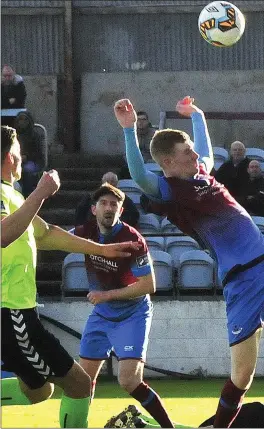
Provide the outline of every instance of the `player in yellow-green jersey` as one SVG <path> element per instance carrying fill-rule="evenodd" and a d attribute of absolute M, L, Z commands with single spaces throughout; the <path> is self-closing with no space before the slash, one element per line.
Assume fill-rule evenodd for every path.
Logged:
<path fill-rule="evenodd" d="M 107 245 L 102 245 L 78 237 L 68 233 L 57 226 L 47 224 L 37 214 L 45 199 L 54 194 L 61 187 L 58 173 L 54 170 L 44 173 L 36 188 L 26 200 L 13 187 L 15 181 L 21 178 L 21 160 L 20 145 L 17 139 L 16 132 L 13 128 L 1 126 L 2 187 L 1 201 L 2 295 L 1 321 L 2 329 L 2 354 L 1 358 L 5 369 L 16 374 L 18 378 L 2 379 L 2 405 L 27 405 L 40 402 L 50 397 L 53 391 L 53 383 L 61 387 L 63 391 L 60 409 L 60 426 L 66 428 L 82 428 L 87 427 L 88 410 L 90 401 L 90 379 L 83 369 L 73 359 L 54 336 L 46 330 L 39 320 L 36 310 L 36 282 L 35 277 L 37 249 L 48 250 L 62 250 L 70 252 L 92 253 L 108 257 L 117 257 L 130 256 L 129 250 L 138 249 L 139 244 L 130 242 Z"/>

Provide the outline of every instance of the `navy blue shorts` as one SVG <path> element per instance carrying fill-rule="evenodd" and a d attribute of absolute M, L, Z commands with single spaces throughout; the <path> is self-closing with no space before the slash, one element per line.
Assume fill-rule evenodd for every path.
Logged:
<path fill-rule="evenodd" d="M 83 332 L 80 347 L 80 357 L 86 359 L 94 359 L 103 360 L 109 358 L 111 352 L 113 349 L 118 359 L 137 359 L 145 362 L 152 317 L 152 304 L 150 304 L 151 308 L 147 311 L 142 311 L 142 307 L 135 311 L 132 315 L 125 319 L 120 321 L 110 321 L 93 312 L 89 317 Z"/>
<path fill-rule="evenodd" d="M 224 295 L 226 302 L 227 323 L 229 340 L 230 346 L 234 345 L 247 339 L 260 327 L 264 325 L 264 262 L 262 262 L 257 265 L 237 275 L 234 280 L 228 282 L 224 289 Z"/>

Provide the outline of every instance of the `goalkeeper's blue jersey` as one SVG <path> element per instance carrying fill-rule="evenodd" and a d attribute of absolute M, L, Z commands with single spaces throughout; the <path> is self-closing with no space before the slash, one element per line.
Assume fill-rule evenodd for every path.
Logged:
<path fill-rule="evenodd" d="M 161 200 L 151 197 L 159 207 L 159 211 L 166 215 L 171 222 L 179 227 L 180 230 L 198 240 L 205 248 L 210 249 L 217 259 L 219 270 L 219 276 L 221 281 L 233 267 L 239 264 L 245 264 L 259 256 L 264 254 L 264 237 L 247 212 L 230 194 L 226 188 L 207 173 L 203 165 L 204 164 L 200 164 L 200 169 L 198 174 L 194 178 L 189 180 L 176 178 L 166 178 L 163 176 L 159 178 L 159 187 L 161 196 Z"/>
<path fill-rule="evenodd" d="M 96 242 L 108 244 L 129 241 L 137 242 L 141 243 L 142 247 L 135 251 L 131 251 L 131 257 L 115 258 L 110 258 L 91 254 L 85 256 L 88 280 L 90 290 L 99 290 L 103 291 L 127 287 L 136 282 L 138 278 L 147 275 L 151 273 L 151 268 L 148 250 L 146 242 L 139 232 L 132 227 L 122 222 L 117 223 L 112 229 L 110 234 L 105 235 L 101 234 L 97 225 L 96 221 L 88 221 L 83 225 L 76 227 L 74 233 L 79 236 L 90 239 Z M 139 308 L 144 312 L 149 310 L 151 306 L 149 295 L 145 295 L 137 298 L 125 300 L 115 300 L 95 305 L 95 312 L 100 315 L 110 320 L 117 321 L 128 317 Z"/>

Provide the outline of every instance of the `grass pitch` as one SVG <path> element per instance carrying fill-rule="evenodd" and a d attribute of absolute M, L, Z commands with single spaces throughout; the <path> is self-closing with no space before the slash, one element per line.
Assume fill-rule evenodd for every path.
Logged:
<path fill-rule="evenodd" d="M 149 385 L 159 393 L 171 418 L 176 422 L 196 427 L 203 421 L 215 413 L 220 393 L 225 380 L 199 380 L 189 381 L 166 379 L 160 380 L 148 380 Z M 58 419 L 60 402 L 60 391 L 56 390 L 52 399 L 39 404 L 28 406 L 20 406 L 2 407 L 2 428 L 59 428 L 59 423 Z M 140 405 L 136 401 L 123 391 L 118 385 L 116 381 L 103 381 L 102 379 L 98 381 L 95 398 L 91 406 L 89 416 L 89 427 L 98 428 L 103 428 L 109 418 L 117 414 L 130 404 Z M 264 381 L 260 379 L 255 379 L 247 396 L 245 402 L 264 401 Z M 139 406 L 140 409 L 145 413 L 143 408 Z"/>

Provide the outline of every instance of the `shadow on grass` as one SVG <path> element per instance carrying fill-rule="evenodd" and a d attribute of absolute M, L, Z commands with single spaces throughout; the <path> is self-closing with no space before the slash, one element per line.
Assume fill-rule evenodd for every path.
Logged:
<path fill-rule="evenodd" d="M 225 382 L 225 379 L 215 379 L 193 380 L 150 379 L 146 382 L 163 398 L 219 398 L 223 386 Z M 119 398 L 126 398 L 130 396 L 123 390 L 119 386 L 115 378 L 111 379 L 101 378 L 98 381 L 96 389 L 96 398 L 106 398 L 110 399 Z M 260 379 L 255 379 L 251 388 L 247 394 L 247 398 L 254 397 L 260 398 L 260 401 L 264 401 L 263 397 L 264 387 L 264 378 Z M 56 387 L 52 399 L 60 398 L 61 394 L 61 390 Z"/>

